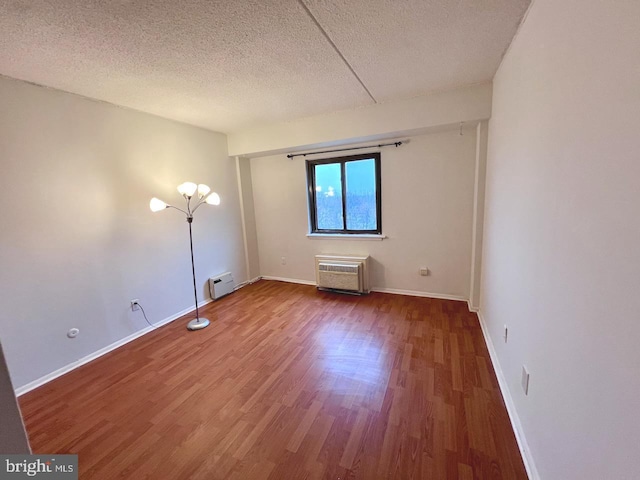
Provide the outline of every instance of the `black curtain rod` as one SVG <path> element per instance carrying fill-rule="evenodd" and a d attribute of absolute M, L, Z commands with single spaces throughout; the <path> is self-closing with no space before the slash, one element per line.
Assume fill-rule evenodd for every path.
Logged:
<path fill-rule="evenodd" d="M 389 143 L 385 144 L 381 144 L 368 146 L 354 147 L 339 149 L 322 151 L 297 154 L 288 154 L 287 158 L 291 159 L 298 156 L 303 156 L 320 154 L 331 153 L 346 151 L 373 148 L 377 148 L 394 145 L 396 148 L 403 144 L 402 140 L 397 142 Z"/>

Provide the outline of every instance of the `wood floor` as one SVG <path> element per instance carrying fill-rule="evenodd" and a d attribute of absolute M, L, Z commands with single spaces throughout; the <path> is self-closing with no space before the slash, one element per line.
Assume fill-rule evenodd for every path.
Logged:
<path fill-rule="evenodd" d="M 204 308 L 213 325 L 201 331 L 189 332 L 182 318 L 19 398 L 34 453 L 79 453 L 80 479 L 308 479 L 527 479 L 523 465 L 475 314 L 469 313 L 465 303 L 376 293 L 360 297 L 319 292 L 313 287 L 262 280 Z"/>

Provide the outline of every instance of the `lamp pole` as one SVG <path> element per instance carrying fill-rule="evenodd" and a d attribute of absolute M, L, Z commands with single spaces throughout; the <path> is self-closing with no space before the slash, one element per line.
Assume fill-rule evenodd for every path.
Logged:
<path fill-rule="evenodd" d="M 193 214 L 199 206 L 205 203 L 212 205 L 219 205 L 220 201 L 219 195 L 215 192 L 211 192 L 209 187 L 203 184 L 197 185 L 190 182 L 186 182 L 178 186 L 178 192 L 186 199 L 186 210 L 170 205 L 156 198 L 152 198 L 150 202 L 150 209 L 155 212 L 168 208 L 173 208 L 182 212 L 186 215 L 186 219 L 189 226 L 189 234 L 190 250 L 195 306 L 196 318 L 190 321 L 186 327 L 190 330 L 199 330 L 204 328 L 210 324 L 208 319 L 199 317 L 198 299 L 193 248 L 193 239 L 192 232 Z M 198 202 L 192 210 L 191 208 L 191 200 L 197 190 L 198 194 Z"/>
<path fill-rule="evenodd" d="M 188 323 L 187 329 L 192 330 L 196 330 L 204 328 L 210 324 L 209 319 L 200 319 L 199 314 L 198 301 L 196 281 L 195 270 L 195 266 L 193 250 L 192 228 L 193 216 L 191 215 L 187 217 L 187 220 L 189 227 L 190 252 L 191 256 L 192 271 L 194 294 L 195 304 L 196 318 Z"/>

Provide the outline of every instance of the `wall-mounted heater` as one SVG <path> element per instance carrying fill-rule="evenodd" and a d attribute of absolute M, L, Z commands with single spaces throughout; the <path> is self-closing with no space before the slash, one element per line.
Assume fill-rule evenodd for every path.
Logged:
<path fill-rule="evenodd" d="M 216 300 L 234 291 L 234 283 L 233 278 L 231 273 L 227 272 L 220 275 L 213 277 L 209 278 L 209 286 L 211 298 L 214 300 Z"/>
<path fill-rule="evenodd" d="M 326 290 L 355 294 L 362 294 L 369 293 L 369 256 L 343 255 L 315 255 L 316 269 L 316 277 L 317 289 Z"/>

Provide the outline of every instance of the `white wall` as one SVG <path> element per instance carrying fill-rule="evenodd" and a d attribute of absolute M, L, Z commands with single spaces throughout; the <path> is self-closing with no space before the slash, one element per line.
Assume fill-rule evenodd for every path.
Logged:
<path fill-rule="evenodd" d="M 640 470 L 640 416 L 638 412 L 640 393 L 640 134 L 640 2 L 633 0 L 606 2 L 598 0 L 536 0 L 494 79 L 493 114 L 490 124 L 485 219 L 482 312 L 540 478 L 552 480 L 636 479 Z M 526 364 L 531 374 L 529 395 L 525 397 L 519 385 L 521 365 Z M 509 340 L 506 345 L 501 338 L 503 324 L 509 325 Z"/>
<path fill-rule="evenodd" d="M 461 121 L 472 125 L 491 116 L 491 84 L 487 83 L 395 101 L 289 121 L 265 125 L 229 134 L 229 154 L 250 157 L 261 156 L 340 145 L 350 144 L 404 136 L 419 135 L 446 127 L 457 126 Z"/>
<path fill-rule="evenodd" d="M 368 254 L 373 257 L 372 284 L 374 288 L 403 290 L 468 298 L 469 290 L 476 141 L 476 129 L 470 125 L 460 137 L 457 129 L 414 137 L 400 148 L 390 147 L 382 149 L 382 231 L 389 238 L 382 241 L 309 239 L 305 160 L 300 157 L 291 160 L 282 155 L 251 159 L 251 167 L 261 275 L 310 281 L 315 282 L 314 255 L 323 253 Z M 420 277 L 418 271 L 421 266 L 427 266 L 431 272 L 430 276 Z M 286 265 L 281 265 L 281 257 L 286 257 Z"/>
<path fill-rule="evenodd" d="M 15 387 L 21 386 L 146 327 L 141 312 L 129 312 L 130 299 L 138 298 L 153 323 L 193 306 L 187 224 L 181 213 L 169 209 L 152 215 L 147 204 L 153 195 L 181 205 L 175 186 L 186 180 L 209 184 L 223 196 L 220 207 L 204 206 L 196 212 L 194 224 L 195 256 L 200 298 L 206 296 L 206 278 L 229 269 L 238 283 L 245 279 L 245 270 L 235 165 L 228 157 L 225 136 L 152 116 L 0 77 L 0 226 L 0 291 L 2 295 L 0 333 Z M 68 328 L 79 327 L 81 335 L 72 340 L 66 337 Z"/>

